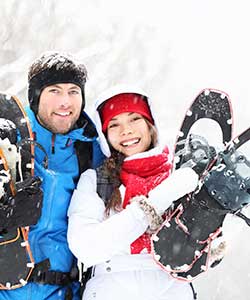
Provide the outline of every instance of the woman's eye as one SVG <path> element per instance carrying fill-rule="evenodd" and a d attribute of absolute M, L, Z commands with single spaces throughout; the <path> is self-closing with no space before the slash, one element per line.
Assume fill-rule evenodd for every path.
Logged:
<path fill-rule="evenodd" d="M 143 119 L 141 118 L 143 117 L 135 116 L 137 117 L 133 117 L 131 121 L 135 121 Z"/>
<path fill-rule="evenodd" d="M 107 127 L 109 128 L 113 128 L 118 126 L 118 124 L 114 123 L 112 124 L 111 124 Z"/>

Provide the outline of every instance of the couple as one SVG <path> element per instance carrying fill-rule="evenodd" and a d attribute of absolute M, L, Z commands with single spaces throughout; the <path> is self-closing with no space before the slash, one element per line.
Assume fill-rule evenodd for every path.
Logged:
<path fill-rule="evenodd" d="M 12 290 L 0 290 L 0 300 L 80 299 L 76 257 L 87 268 L 92 267 L 91 275 L 83 295 L 83 299 L 169 299 L 190 300 L 194 298 L 189 284 L 175 280 L 157 266 L 150 254 L 150 234 L 158 228 L 162 216 L 173 201 L 195 189 L 199 177 L 192 169 L 184 168 L 170 175 L 171 165 L 168 148 L 160 146 L 158 142 L 159 137 L 156 120 L 150 100 L 142 91 L 128 88 L 110 90 L 98 97 L 96 104 L 96 115 L 95 126 L 84 111 L 85 101 L 84 91 L 87 74 L 85 67 L 69 55 L 55 52 L 43 54 L 30 66 L 28 77 L 28 94 L 30 105 L 27 111 L 36 141 L 43 146 L 48 157 L 48 168 L 44 169 L 43 162 L 46 153 L 36 146 L 35 153 L 35 174 L 42 178 L 43 200 L 41 216 L 35 225 L 30 226 L 29 241 L 36 266 L 27 283 L 23 287 Z M 185 182 L 180 190 L 178 182 Z"/>

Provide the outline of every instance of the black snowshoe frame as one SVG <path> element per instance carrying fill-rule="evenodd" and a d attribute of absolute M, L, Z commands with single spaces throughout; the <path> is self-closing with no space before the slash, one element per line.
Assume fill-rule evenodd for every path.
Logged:
<path fill-rule="evenodd" d="M 250 128 L 232 141 L 232 126 L 233 120 L 231 103 L 227 94 L 218 90 L 210 89 L 204 89 L 196 98 L 188 109 L 176 141 L 175 155 L 176 168 L 187 166 L 193 167 L 200 177 L 200 184 L 194 192 L 176 201 L 174 206 L 166 213 L 167 217 L 159 231 L 153 236 L 152 241 L 153 256 L 158 264 L 175 278 L 191 282 L 197 276 L 208 269 L 211 249 L 211 242 L 222 234 L 222 223 L 227 213 L 233 213 L 243 218 L 247 222 L 249 221 L 245 216 L 241 214 L 240 209 L 250 201 L 249 196 L 248 178 L 242 178 L 240 173 L 235 168 L 233 178 L 231 186 L 233 190 L 237 183 L 245 193 L 241 200 L 241 205 L 236 210 L 232 210 L 232 206 L 228 206 L 222 205 L 222 196 L 214 189 L 208 189 L 208 180 L 213 181 L 218 184 L 217 177 L 222 176 L 219 172 L 221 165 L 229 162 L 233 163 L 232 158 L 236 155 L 238 158 L 238 163 L 242 163 L 249 170 L 249 161 L 239 154 L 238 148 L 250 139 Z M 215 121 L 219 124 L 223 134 L 222 139 L 226 150 L 221 150 L 218 154 L 213 146 L 206 142 L 205 138 L 195 135 L 190 134 L 190 130 L 193 124 L 198 120 L 203 118 L 207 118 Z M 216 191 L 219 198 L 217 200 L 213 197 Z"/>

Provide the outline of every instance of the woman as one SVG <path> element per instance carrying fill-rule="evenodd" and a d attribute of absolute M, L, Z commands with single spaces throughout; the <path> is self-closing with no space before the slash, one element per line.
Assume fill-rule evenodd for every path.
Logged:
<path fill-rule="evenodd" d="M 151 235 L 161 224 L 163 215 L 173 201 L 194 190 L 197 185 L 198 176 L 191 168 L 183 168 L 170 175 L 171 165 L 168 148 L 159 146 L 156 120 L 149 99 L 143 92 L 133 89 L 127 89 L 119 87 L 99 98 L 96 107 L 97 118 L 96 123 L 99 133 L 102 150 L 108 157 L 102 166 L 96 170 L 89 169 L 81 175 L 77 188 L 74 192 L 68 214 L 69 218 L 68 239 L 70 248 L 77 258 L 84 264 L 85 268 L 93 267 L 91 278 L 87 283 L 83 299 L 133 299 L 148 299 L 189 300 L 193 299 L 193 293 L 189 284 L 176 280 L 158 266 L 152 256 L 150 239 Z M 186 182 L 180 186 L 179 182 Z"/>

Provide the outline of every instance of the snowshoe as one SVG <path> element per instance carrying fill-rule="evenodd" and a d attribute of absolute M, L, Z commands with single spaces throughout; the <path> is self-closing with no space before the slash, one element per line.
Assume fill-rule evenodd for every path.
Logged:
<path fill-rule="evenodd" d="M 228 211 L 221 206 L 208 192 L 206 185 L 202 185 L 205 176 L 208 172 L 217 162 L 218 156 L 231 139 L 232 131 L 232 112 L 230 99 L 226 93 L 210 89 L 205 89 L 194 100 L 187 112 L 177 138 L 175 150 L 175 162 L 176 168 L 188 166 L 193 168 L 200 175 L 200 185 L 196 191 L 177 200 L 174 206 L 173 210 L 168 211 L 166 220 L 158 232 L 153 236 L 152 241 L 153 256 L 159 265 L 175 277 L 190 281 L 197 275 L 207 269 L 208 265 L 207 253 L 209 253 L 211 241 L 221 234 L 221 228 L 223 220 Z M 210 128 L 213 135 L 204 137 L 204 133 L 208 133 Z M 202 128 L 200 120 L 204 121 L 204 127 Z"/>
<path fill-rule="evenodd" d="M 41 206 L 43 194 L 40 188 L 41 180 L 34 176 L 34 164 L 33 160 L 34 152 L 34 143 L 32 137 L 32 132 L 24 110 L 20 102 L 17 98 L 0 93 L 0 191 L 0 263 L 1 267 L 0 274 L 0 289 L 13 289 L 25 285 L 34 267 L 34 261 L 29 246 L 28 239 L 29 225 L 36 224 L 41 214 Z"/>

